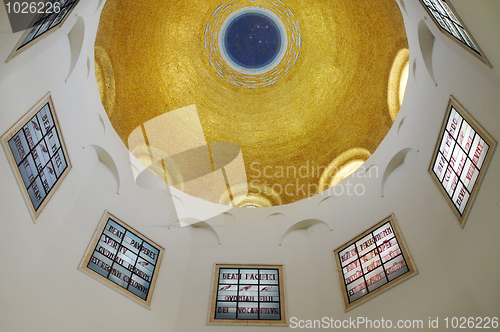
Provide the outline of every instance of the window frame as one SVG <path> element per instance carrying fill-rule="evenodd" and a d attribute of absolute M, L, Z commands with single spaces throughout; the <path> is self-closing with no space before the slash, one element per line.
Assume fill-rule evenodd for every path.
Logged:
<path fill-rule="evenodd" d="M 16 180 L 34 223 L 36 223 L 36 221 L 57 191 L 70 171 L 72 167 L 69 156 L 60 126 L 58 121 L 56 112 L 50 92 L 41 99 L 19 120 L 1 137 L 2 145 L 7 156 L 10 165 L 15 176 Z M 61 149 L 64 155 L 67 166 L 56 181 L 39 206 L 36 209 L 33 202 L 30 197 L 27 189 L 19 169 L 13 153 L 9 144 L 9 140 L 15 136 L 18 132 L 22 130 L 25 125 L 44 108 L 48 104 L 49 106 Z M 31 155 L 31 148 L 30 151 L 26 156 Z"/>
<path fill-rule="evenodd" d="M 153 295 L 160 269 L 165 249 L 157 243 L 127 224 L 117 217 L 106 210 L 103 214 L 80 263 L 77 269 L 126 297 L 146 308 L 150 310 Z M 152 277 L 150 283 L 148 294 L 145 300 L 122 287 L 88 267 L 88 265 L 91 259 L 103 233 L 105 227 L 110 219 L 117 224 L 132 233 L 143 241 L 145 241 L 159 251 Z M 115 262 L 114 258 L 111 262 Z"/>
<path fill-rule="evenodd" d="M 451 32 L 443 28 L 439 23 L 432 13 L 430 8 L 425 4 L 424 0 L 419 0 L 421 4 L 434 23 L 437 28 L 441 32 L 449 38 L 450 38 L 460 45 L 470 53 L 480 60 L 492 69 L 492 65 L 486 57 L 483 51 L 463 21 L 457 13 L 452 4 L 447 1 L 444 1 L 453 13 L 453 14 L 457 19 L 469 38 L 477 49 L 476 51 L 453 35 Z M 443 1 L 439 0 L 437 1 Z"/>
<path fill-rule="evenodd" d="M 284 269 L 284 265 L 270 265 L 248 264 L 215 264 L 213 272 L 213 280 L 212 295 L 207 323 L 209 325 L 228 325 L 251 326 L 288 326 L 287 321 L 285 303 L 286 305 L 285 296 Z M 280 320 L 271 320 L 231 319 L 216 319 L 215 316 L 216 311 L 220 269 L 277 269 L 279 277 L 278 284 L 280 301 L 279 299 L 280 313 Z"/>
<path fill-rule="evenodd" d="M 496 142 L 493 138 L 474 118 L 453 96 L 450 96 L 440 131 L 436 140 L 437 142 L 433 153 L 428 171 L 434 182 L 437 186 L 440 192 L 444 197 L 456 217 L 461 228 L 463 228 L 486 173 L 490 162 L 496 147 Z M 470 194 L 462 215 L 457 209 L 455 205 L 444 188 L 441 182 L 438 178 L 433 169 L 436 161 L 451 112 L 453 107 L 458 113 L 472 128 L 489 146 L 489 148 L 479 171 L 479 173 L 470 193 Z M 460 176 L 466 171 L 465 168 L 466 160 Z"/>
<path fill-rule="evenodd" d="M 35 17 L 33 24 L 30 28 L 26 29 L 17 43 L 9 56 L 6 61 L 7 62 L 16 56 L 45 38 L 60 29 L 80 2 L 80 0 L 76 0 L 71 9 L 67 12 L 63 18 L 58 24 L 41 34 L 37 38 L 33 39 L 21 47 L 24 40 L 33 28 L 33 26 L 37 21 L 40 16 Z"/>
<path fill-rule="evenodd" d="M 418 274 L 418 271 L 411 255 L 394 214 L 391 214 L 375 225 L 351 239 L 333 251 L 337 272 L 339 284 L 342 295 L 342 300 L 344 307 L 344 311 L 347 312 L 370 300 L 380 294 Z M 390 281 L 368 293 L 350 302 L 346 287 L 351 283 L 346 283 L 343 272 L 343 268 L 339 258 L 339 253 L 346 249 L 387 223 L 389 222 L 394 232 L 394 236 L 401 251 L 402 256 L 408 268 L 408 271 Z M 399 254 L 386 261 L 387 262 L 399 256 Z M 381 265 L 384 269 L 384 264 L 382 260 Z M 365 274 L 363 271 L 363 277 L 371 271 Z M 374 271 L 378 268 L 378 266 L 372 270 Z"/>

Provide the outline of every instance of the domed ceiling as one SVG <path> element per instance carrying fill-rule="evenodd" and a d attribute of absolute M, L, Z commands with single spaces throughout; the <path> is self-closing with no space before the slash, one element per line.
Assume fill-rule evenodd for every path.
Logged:
<path fill-rule="evenodd" d="M 395 0 L 354 0 L 288 1 L 242 0 L 142 1 L 108 0 L 103 10 L 95 43 L 96 75 L 103 104 L 115 130 L 134 155 L 161 178 L 192 195 L 219 203 L 258 207 L 285 204 L 312 196 L 337 183 L 361 165 L 375 150 L 389 130 L 401 103 L 405 78 L 399 74 L 407 73 L 408 45 L 401 12 Z M 226 160 L 218 167 L 212 142 L 227 142 L 230 151 L 217 152 Z M 221 169 L 225 185 L 212 187 L 203 178 Z M 239 166 L 244 180 L 230 181 Z M 237 166 L 223 168 L 231 163 Z"/>

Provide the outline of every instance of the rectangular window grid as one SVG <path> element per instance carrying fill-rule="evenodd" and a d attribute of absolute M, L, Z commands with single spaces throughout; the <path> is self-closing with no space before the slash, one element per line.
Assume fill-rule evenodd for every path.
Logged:
<path fill-rule="evenodd" d="M 345 303 L 346 311 L 365 299 L 387 287 L 405 279 L 416 272 L 399 232 L 396 227 L 394 216 L 390 216 L 377 225 L 335 251 L 336 260 L 339 272 Z"/>
<path fill-rule="evenodd" d="M 480 180 L 489 159 L 491 144 L 495 144 L 487 134 L 481 134 L 478 130 L 482 131 L 478 124 L 473 124 L 472 119 L 460 106 L 454 99 L 451 99 L 445 121 L 445 123 L 439 138 L 435 154 L 431 166 L 432 173 L 454 208 L 462 226 L 472 198 Z"/>
<path fill-rule="evenodd" d="M 54 112 L 51 98 L 48 94 L 4 136 L 2 141 L 12 158 L 11 159 L 31 212 L 36 219 L 70 169 L 70 165 Z"/>
<path fill-rule="evenodd" d="M 445 0 L 421 0 L 438 25 L 442 29 L 482 58 L 482 55 L 470 36 L 461 22 L 453 12 L 448 4 Z"/>
<path fill-rule="evenodd" d="M 234 322 L 273 323 L 283 323 L 285 318 L 282 306 L 283 301 L 281 288 L 282 286 L 282 268 L 270 266 L 218 266 L 214 283 L 216 287 L 214 290 L 215 297 L 210 322 Z"/>
<path fill-rule="evenodd" d="M 32 203 L 36 212 L 39 208 L 68 166 L 61 145 L 58 132 L 54 122 L 52 112 L 48 101 L 8 142 L 10 148 L 16 162 L 16 164 Z"/>
<path fill-rule="evenodd" d="M 37 18 L 32 27 L 26 35 L 20 44 L 17 48 L 17 50 L 21 49 L 29 43 L 33 41 L 47 32 L 61 24 L 65 18 L 77 3 L 80 0 L 49 0 L 45 2 L 58 3 L 60 6 L 60 10 L 57 14 L 56 12 L 40 14 Z"/>
<path fill-rule="evenodd" d="M 106 212 L 93 240 L 89 251 L 86 255 L 80 267 L 91 271 L 104 279 L 108 282 L 118 286 L 118 290 L 123 292 L 136 300 L 143 305 L 149 306 L 150 301 L 159 266 L 160 259 L 163 253 L 163 249 L 139 233 L 124 224 L 115 217 Z"/>

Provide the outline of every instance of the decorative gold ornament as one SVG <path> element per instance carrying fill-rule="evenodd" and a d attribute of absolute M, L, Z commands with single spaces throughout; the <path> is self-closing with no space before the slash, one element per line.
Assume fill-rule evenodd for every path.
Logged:
<path fill-rule="evenodd" d="M 409 50 L 405 48 L 405 49 L 400 50 L 396 56 L 390 72 L 389 80 L 388 93 L 388 105 L 390 114 L 392 121 L 395 121 L 396 117 L 403 102 L 405 92 L 409 74 Z"/>
<path fill-rule="evenodd" d="M 336 157 L 353 147 L 359 147 L 373 153 L 387 133 L 393 122 L 388 110 L 388 83 L 392 66 L 398 52 L 408 46 L 402 15 L 395 0 L 320 0 L 292 0 L 274 3 L 289 9 L 300 28 L 300 54 L 286 76 L 282 76 L 269 87 L 251 89 L 236 85 L 220 76 L 211 64 L 205 50 L 205 32 L 215 10 L 229 1 L 213 0 L 176 1 L 168 0 L 157 2 L 139 1 L 108 0 L 103 9 L 95 45 L 105 50 L 112 64 L 115 86 L 115 101 L 111 123 L 126 145 L 132 131 L 159 115 L 191 105 L 196 107 L 206 142 L 229 142 L 240 146 L 249 183 L 270 187 L 281 193 L 281 203 L 286 204 L 314 195 L 322 172 Z M 183 140 L 189 140 L 190 128 L 179 128 Z"/>
<path fill-rule="evenodd" d="M 279 79 L 288 75 L 292 66 L 297 62 L 300 53 L 301 41 L 300 27 L 293 13 L 282 1 L 256 0 L 237 0 L 219 5 L 212 14 L 212 18 L 207 24 L 204 34 L 205 40 L 204 44 L 208 59 L 210 64 L 221 78 L 225 79 L 229 82 L 237 86 L 248 88 L 256 88 L 267 87 L 276 83 Z M 263 69 L 256 69 L 236 68 L 230 64 L 230 57 L 224 54 L 223 39 L 222 33 L 231 17 L 239 13 L 244 14 L 245 11 L 251 13 L 255 11 L 264 13 L 274 18 L 278 23 L 281 28 L 283 36 L 283 45 L 280 56 L 276 59 L 275 64 L 272 63 Z"/>

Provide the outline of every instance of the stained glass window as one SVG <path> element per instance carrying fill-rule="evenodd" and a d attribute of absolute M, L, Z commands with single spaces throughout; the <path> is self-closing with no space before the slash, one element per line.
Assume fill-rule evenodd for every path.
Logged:
<path fill-rule="evenodd" d="M 211 323 L 224 322 L 242 323 L 269 324 L 276 323 L 283 324 L 285 321 L 283 303 L 283 294 L 282 290 L 283 284 L 283 271 L 281 266 L 240 266 L 218 265 L 216 269 L 216 280 L 214 280 L 214 296 L 210 321 Z"/>
<path fill-rule="evenodd" d="M 438 142 L 433 160 L 430 168 L 434 178 L 438 183 L 440 188 L 451 204 L 462 226 L 463 226 L 473 195 L 476 191 L 482 175 L 489 159 L 494 141 L 472 118 L 460 105 L 457 101 L 452 98 L 449 105 L 445 120 Z"/>
<path fill-rule="evenodd" d="M 458 19 L 456 14 L 452 10 L 446 0 L 421 0 L 427 10 L 441 29 L 445 31 L 482 58 L 482 54 L 480 53 L 479 49 L 468 32 L 462 22 Z"/>
<path fill-rule="evenodd" d="M 81 264 L 80 269 L 99 279 L 140 303 L 149 307 L 153 290 L 163 253 L 163 249 L 152 241 L 123 223 L 116 217 L 106 212 L 97 231 Z"/>
<path fill-rule="evenodd" d="M 366 231 L 364 233 L 335 250 L 335 257 L 341 282 L 345 308 L 348 310 L 379 292 L 416 273 L 416 269 L 411 259 L 396 223 L 395 217 L 391 215 L 380 223 Z"/>
<path fill-rule="evenodd" d="M 33 216 L 37 217 L 66 174 L 70 167 L 68 159 L 55 116 L 51 97 L 47 96 L 39 103 L 8 133 L 4 137 L 4 145 L 8 145 L 16 171 L 20 178 L 30 205 Z"/>
<path fill-rule="evenodd" d="M 28 32 L 24 37 L 22 41 L 17 48 L 17 50 L 22 48 L 29 43 L 46 33 L 50 30 L 60 25 L 66 17 L 78 2 L 80 0 L 50 0 L 46 1 L 53 4 L 50 11 L 48 10 L 44 13 L 37 17 L 35 22 Z"/>

